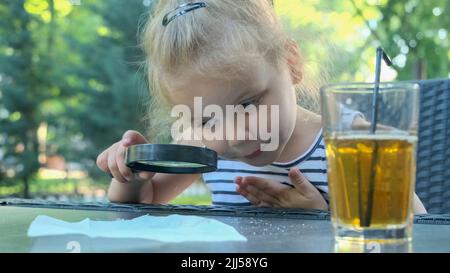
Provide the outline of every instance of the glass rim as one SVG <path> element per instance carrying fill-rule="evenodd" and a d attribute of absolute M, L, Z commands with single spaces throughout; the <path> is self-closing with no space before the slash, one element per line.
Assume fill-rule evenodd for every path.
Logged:
<path fill-rule="evenodd" d="M 347 93 L 352 93 L 350 92 L 359 93 L 368 93 L 373 92 L 376 82 L 349 82 L 347 83 L 343 82 L 341 83 L 337 83 L 329 84 L 325 85 L 320 88 L 320 92 L 323 93 L 327 92 L 338 93 L 342 92 Z M 420 88 L 419 84 L 415 82 L 400 82 L 379 82 L 379 88 L 380 92 L 399 91 L 410 91 L 419 90 Z"/>

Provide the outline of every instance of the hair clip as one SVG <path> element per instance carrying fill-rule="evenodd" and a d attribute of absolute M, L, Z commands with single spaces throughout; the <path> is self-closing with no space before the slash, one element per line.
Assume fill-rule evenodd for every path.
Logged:
<path fill-rule="evenodd" d="M 166 26 L 172 21 L 176 18 L 194 10 L 207 7 L 207 4 L 204 2 L 197 2 L 193 3 L 189 3 L 183 4 L 179 6 L 165 15 L 162 22 L 163 26 Z"/>

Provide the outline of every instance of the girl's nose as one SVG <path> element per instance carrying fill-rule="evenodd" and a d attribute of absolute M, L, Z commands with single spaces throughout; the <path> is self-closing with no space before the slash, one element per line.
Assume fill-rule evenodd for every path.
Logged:
<path fill-rule="evenodd" d="M 244 140 L 228 140 L 228 146 L 232 148 L 233 150 L 237 151 L 245 145 L 246 141 Z"/>
<path fill-rule="evenodd" d="M 231 132 L 227 130 L 227 134 L 226 135 L 227 139 L 226 140 L 231 142 L 235 142 L 250 141 L 254 141 L 258 140 L 257 135 L 258 137 L 257 131 L 254 129 L 248 127 L 246 128 L 242 128 L 240 129 L 235 127 Z"/>
<path fill-rule="evenodd" d="M 235 134 L 234 138 L 228 139 L 227 140 L 229 147 L 231 147 L 235 150 L 237 151 L 242 148 L 249 144 L 249 142 L 256 141 L 257 141 L 257 134 L 252 133 L 252 132 L 247 129 L 246 128 L 244 136 L 246 136 L 242 138 L 237 134 Z"/>

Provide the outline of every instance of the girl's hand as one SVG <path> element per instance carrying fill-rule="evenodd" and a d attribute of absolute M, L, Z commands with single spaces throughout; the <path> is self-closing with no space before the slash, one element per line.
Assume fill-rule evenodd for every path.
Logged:
<path fill-rule="evenodd" d="M 281 183 L 268 180 L 263 178 L 251 176 L 245 177 L 237 177 L 235 181 L 237 185 L 236 187 L 236 191 L 248 199 L 253 205 L 261 207 L 294 208 L 315 209 L 328 210 L 328 205 L 320 193 L 305 177 L 299 170 L 298 168 L 292 168 L 289 172 L 289 177 L 295 189 Z"/>
<path fill-rule="evenodd" d="M 135 174 L 126 166 L 124 162 L 125 158 L 125 152 L 128 147 L 133 145 L 140 144 L 144 144 L 148 142 L 143 135 L 138 132 L 129 130 L 123 136 L 121 140 L 115 143 L 108 148 L 100 154 L 97 158 L 97 166 L 103 171 L 111 174 L 116 181 L 123 183 L 139 180 L 147 180 L 151 179 L 154 175 L 154 173 L 148 172 L 140 172 L 139 174 Z"/>

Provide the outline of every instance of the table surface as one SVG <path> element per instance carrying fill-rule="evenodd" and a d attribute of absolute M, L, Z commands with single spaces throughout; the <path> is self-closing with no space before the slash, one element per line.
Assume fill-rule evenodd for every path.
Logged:
<path fill-rule="evenodd" d="M 327 212 L 298 210 L 283 210 L 255 208 L 205 207 L 183 206 L 156 206 L 134 205 L 104 204 L 80 204 L 26 200 L 0 200 L 0 252 L 72 252 L 74 245 L 80 252 L 154 252 L 219 253 L 312 252 L 371 252 L 375 251 L 388 252 L 450 252 L 450 215 L 424 215 L 416 217 L 413 229 L 413 243 L 404 245 L 392 245 L 377 247 L 371 246 L 339 245 L 334 242 L 331 223 Z M 234 227 L 240 233 L 247 238 L 247 242 L 230 242 L 210 243 L 191 242 L 183 243 L 165 243 L 139 239 L 124 239 L 90 238 L 86 236 L 78 235 L 55 236 L 32 238 L 27 237 L 27 231 L 32 221 L 39 215 L 46 215 L 65 221 L 74 222 L 89 218 L 93 220 L 103 220 L 132 219 L 145 214 L 155 215 L 186 214 L 212 218 Z"/>

